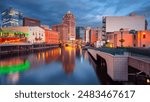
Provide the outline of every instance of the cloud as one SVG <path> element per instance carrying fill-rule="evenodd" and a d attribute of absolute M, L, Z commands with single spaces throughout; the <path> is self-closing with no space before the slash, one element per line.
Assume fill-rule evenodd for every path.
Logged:
<path fill-rule="evenodd" d="M 100 17 L 108 15 L 111 16 L 124 16 L 128 15 L 132 12 L 135 12 L 140 15 L 146 15 L 146 17 L 150 23 L 150 14 L 148 10 L 150 9 L 150 4 L 149 0 L 37 0 L 0 0 L 0 3 L 1 11 L 9 7 L 13 7 L 19 10 L 26 16 L 34 18 L 40 19 L 43 24 L 51 25 L 61 23 L 63 15 L 69 10 L 72 11 L 76 18 L 77 25 L 90 26 L 100 26 L 102 18 Z"/>

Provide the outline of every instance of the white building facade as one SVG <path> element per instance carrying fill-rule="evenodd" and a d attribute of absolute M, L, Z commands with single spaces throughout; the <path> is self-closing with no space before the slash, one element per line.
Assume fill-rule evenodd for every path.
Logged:
<path fill-rule="evenodd" d="M 143 16 L 138 16 L 134 15 L 136 16 L 109 16 L 103 17 L 103 29 L 106 33 L 109 32 L 120 31 L 121 27 L 122 28 L 127 31 L 132 30 L 133 30 L 133 29 L 138 31 L 143 30 L 145 30 L 146 23 L 145 21 L 145 17 Z"/>
<path fill-rule="evenodd" d="M 40 27 L 36 26 L 34 27 L 28 27 L 28 31 L 29 35 L 28 40 L 29 43 L 44 43 L 45 41 L 45 30 Z"/>
<path fill-rule="evenodd" d="M 90 29 L 92 28 L 88 27 L 86 28 L 85 29 L 85 39 L 84 39 L 86 43 L 90 42 L 90 37 L 89 39 L 90 35 Z"/>

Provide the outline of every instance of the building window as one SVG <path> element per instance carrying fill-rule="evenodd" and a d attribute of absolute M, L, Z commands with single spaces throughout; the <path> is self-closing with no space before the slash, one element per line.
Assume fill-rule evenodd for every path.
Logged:
<path fill-rule="evenodd" d="M 144 33 L 143 38 L 143 39 L 147 37 L 146 36 Z"/>
<path fill-rule="evenodd" d="M 143 43 L 143 47 L 146 47 L 145 43 L 144 45 Z"/>
<path fill-rule="evenodd" d="M 136 44 L 134 44 L 134 47 L 136 47 Z"/>

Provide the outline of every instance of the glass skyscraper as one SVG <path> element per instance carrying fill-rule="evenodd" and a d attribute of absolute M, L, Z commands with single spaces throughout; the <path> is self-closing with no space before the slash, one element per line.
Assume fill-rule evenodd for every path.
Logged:
<path fill-rule="evenodd" d="M 76 37 L 77 39 L 81 39 L 84 40 L 84 38 L 85 28 L 83 27 L 78 26 L 77 28 L 76 26 Z"/>
<path fill-rule="evenodd" d="M 1 16 L 2 22 L 2 27 L 16 26 L 22 26 L 23 24 L 23 14 L 20 12 L 12 8 L 7 8 L 9 9 L 4 10 L 1 15 L 3 16 Z"/>

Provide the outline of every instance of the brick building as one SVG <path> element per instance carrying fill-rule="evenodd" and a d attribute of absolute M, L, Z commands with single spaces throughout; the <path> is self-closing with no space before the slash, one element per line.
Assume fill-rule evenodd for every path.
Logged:
<path fill-rule="evenodd" d="M 40 20 L 32 18 L 24 17 L 23 20 L 23 26 L 40 26 L 41 24 L 40 25 Z"/>

